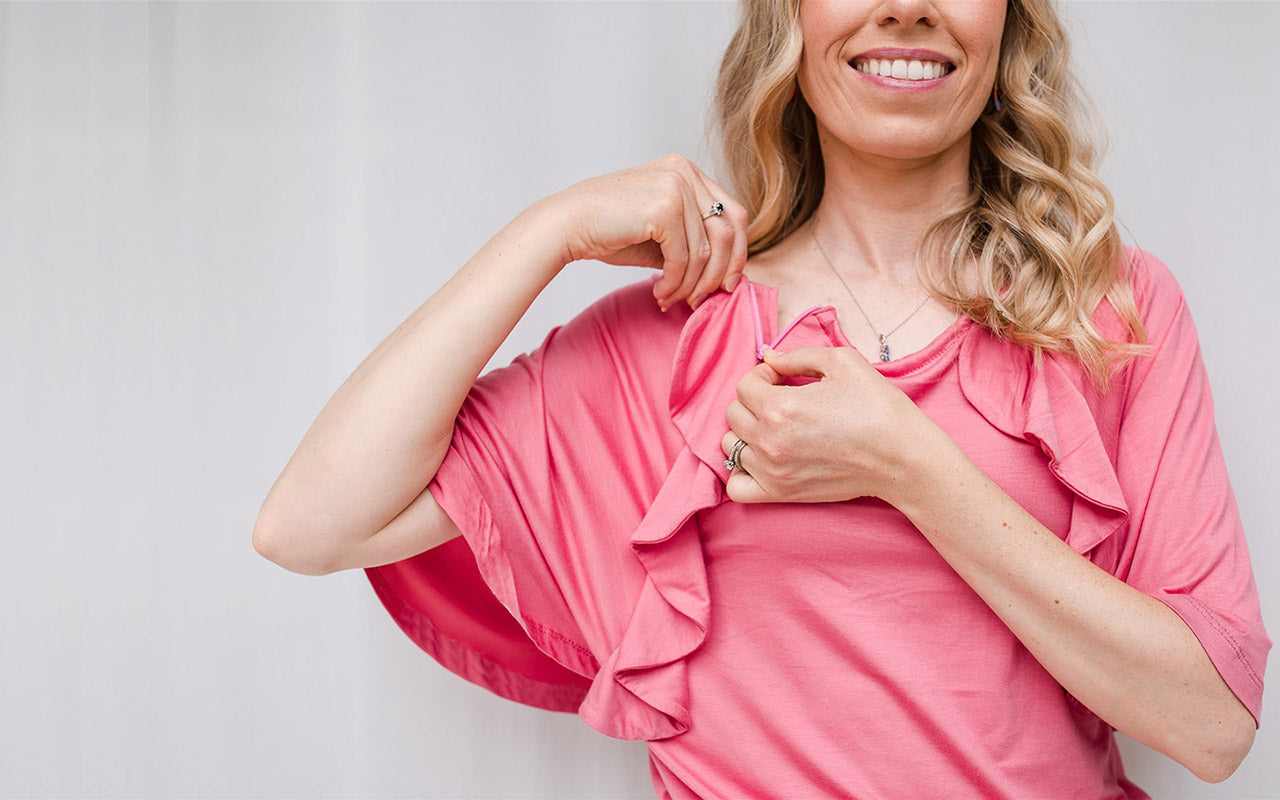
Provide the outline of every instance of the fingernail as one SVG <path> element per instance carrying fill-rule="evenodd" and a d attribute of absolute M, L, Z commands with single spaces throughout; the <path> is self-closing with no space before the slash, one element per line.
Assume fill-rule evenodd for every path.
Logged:
<path fill-rule="evenodd" d="M 737 286 L 741 278 L 740 274 L 734 274 L 729 277 L 725 284 L 726 291 L 732 292 Z"/>

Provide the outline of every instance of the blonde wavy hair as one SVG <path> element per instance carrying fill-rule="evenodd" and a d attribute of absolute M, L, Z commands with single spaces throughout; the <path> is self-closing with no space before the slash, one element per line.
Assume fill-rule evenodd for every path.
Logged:
<path fill-rule="evenodd" d="M 1044 352 L 1061 352 L 1077 359 L 1096 384 L 1105 389 L 1112 369 L 1140 352 L 1145 335 L 1135 306 L 1127 261 L 1115 221 L 1113 198 L 1094 172 L 1097 151 L 1084 98 L 1070 72 L 1065 31 L 1050 0 L 1009 0 L 997 73 L 1001 109 L 990 103 L 971 131 L 970 192 L 963 202 L 932 224 L 924 236 L 917 259 L 921 281 L 935 298 L 1000 336 L 1031 348 L 1038 363 Z M 714 106 L 725 169 L 749 215 L 749 251 L 755 253 L 769 248 L 798 229 L 814 214 L 824 190 L 823 164 L 814 116 L 796 85 L 803 44 L 799 21 L 799 0 L 744 0 L 742 19 L 721 63 Z M 1093 312 L 1106 297 L 1125 329 L 1125 341 L 1109 341 L 1094 325 Z M 966 267 L 977 264 L 977 286 Z"/>

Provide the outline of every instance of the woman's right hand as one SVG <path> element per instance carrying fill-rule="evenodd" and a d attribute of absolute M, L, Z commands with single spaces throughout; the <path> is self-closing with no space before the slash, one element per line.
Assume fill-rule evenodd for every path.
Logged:
<path fill-rule="evenodd" d="M 632 265 L 660 269 L 663 274 L 654 287 L 654 294 L 663 310 L 685 299 L 694 308 L 720 287 L 731 292 L 739 282 L 747 257 L 747 210 L 683 155 L 671 154 L 645 164 L 580 182 L 543 201 L 568 216 L 565 233 L 565 263 L 586 258 L 618 265 Z M 723 214 L 703 217 L 717 201 L 723 205 Z"/>

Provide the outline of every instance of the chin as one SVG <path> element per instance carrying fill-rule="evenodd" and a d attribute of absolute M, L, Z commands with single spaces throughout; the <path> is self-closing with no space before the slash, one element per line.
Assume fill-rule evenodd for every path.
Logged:
<path fill-rule="evenodd" d="M 853 155 L 861 154 L 867 157 L 908 161 L 932 160 L 954 152 L 968 153 L 970 138 L 969 130 L 957 131 L 954 124 L 917 118 L 905 119 L 879 115 L 869 115 L 858 121 L 857 127 L 849 130 L 831 129 L 820 130 L 820 139 L 824 154 L 834 153 L 828 146 L 835 145 L 837 150 L 843 149 Z"/>
<path fill-rule="evenodd" d="M 871 157 L 904 161 L 929 161 L 943 156 L 959 147 L 963 147 L 967 153 L 968 138 L 958 141 L 948 141 L 933 139 L 919 132 L 904 132 L 874 139 L 850 142 L 846 144 L 852 151 Z"/>

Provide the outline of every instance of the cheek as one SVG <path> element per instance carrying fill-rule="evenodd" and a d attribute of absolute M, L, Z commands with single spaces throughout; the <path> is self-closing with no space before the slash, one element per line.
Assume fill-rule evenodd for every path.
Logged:
<path fill-rule="evenodd" d="M 965 54 L 970 72 L 966 79 L 961 104 L 964 110 L 963 115 L 976 121 L 989 100 L 999 64 L 1005 17 L 1005 3 L 979 2 L 967 0 L 951 19 L 952 29 Z"/>
<path fill-rule="evenodd" d="M 955 20 L 957 34 L 963 36 L 962 43 L 971 60 L 980 65 L 980 68 L 993 70 L 999 58 L 1006 16 L 1006 3 L 1002 0 L 998 2 L 974 2 L 967 0 L 961 6 L 961 16 Z"/>
<path fill-rule="evenodd" d="M 829 0 L 802 0 L 799 9 L 799 20 L 802 37 L 806 43 L 829 41 L 838 30 L 849 22 L 848 4 Z"/>

